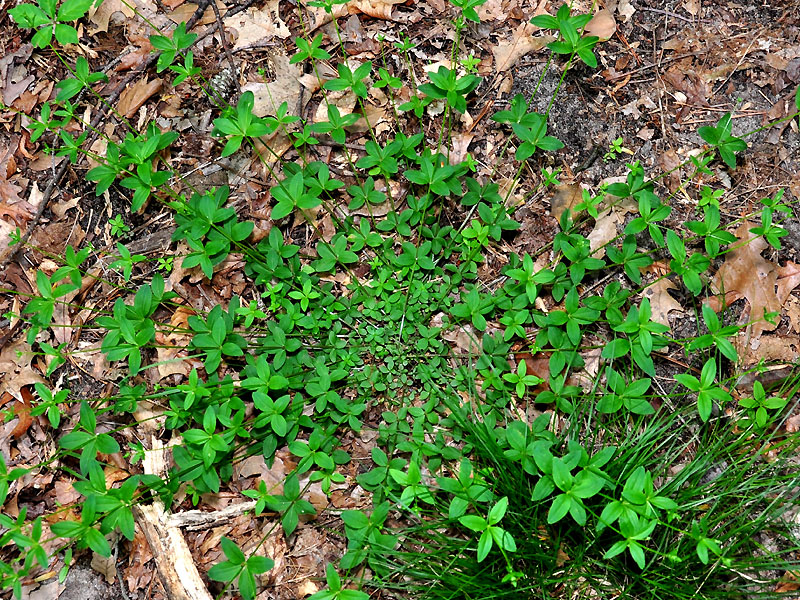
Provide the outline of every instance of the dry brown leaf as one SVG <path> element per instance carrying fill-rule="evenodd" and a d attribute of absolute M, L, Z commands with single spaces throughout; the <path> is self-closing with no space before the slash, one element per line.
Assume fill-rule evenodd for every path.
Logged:
<path fill-rule="evenodd" d="M 32 405 L 33 395 L 28 387 L 22 387 L 20 391 L 21 400 L 16 402 L 13 408 L 14 413 L 18 421 L 11 434 L 16 440 L 25 434 L 33 422 L 34 418 L 30 414 L 33 407 Z"/>
<path fill-rule="evenodd" d="M 752 235 L 749 230 L 753 225 L 749 222 L 745 222 L 735 231 L 741 246 L 728 253 L 726 260 L 711 280 L 711 289 L 715 294 L 724 295 L 724 304 L 728 305 L 741 298 L 747 299 L 750 308 L 748 320 L 757 321 L 753 324 L 752 335 L 756 339 L 762 332 L 774 330 L 777 326 L 763 319 L 764 312 L 778 312 L 782 306 L 776 293 L 777 266 L 761 256 L 761 252 L 769 246 L 763 237 Z M 716 310 L 720 309 L 720 300 L 715 298 L 716 302 L 709 302 L 710 306 Z"/>
<path fill-rule="evenodd" d="M 118 106 L 118 111 L 127 118 L 132 118 L 148 99 L 159 91 L 163 84 L 163 80 L 158 78 L 148 82 L 146 75 L 144 78 L 133 84 L 126 87 L 120 95 Z"/>
<path fill-rule="evenodd" d="M 800 300 L 796 297 L 790 296 L 788 300 L 783 307 L 786 314 L 790 321 L 792 328 L 796 333 L 800 333 Z"/>
<path fill-rule="evenodd" d="M 740 364 L 747 368 L 757 364 L 761 361 L 771 362 L 794 363 L 800 356 L 800 340 L 796 335 L 775 333 L 755 339 L 748 340 L 747 335 L 737 335 L 730 340 L 737 351 Z"/>
<path fill-rule="evenodd" d="M 177 5 L 168 15 L 170 20 L 177 24 L 188 21 L 198 9 L 198 5 L 193 2 L 185 2 Z M 216 22 L 216 16 L 209 3 L 198 21 L 195 25 L 208 25 Z M 222 11 L 226 11 L 226 7 L 222 0 L 217 0 L 217 7 Z M 226 14 L 223 12 L 220 14 Z"/>
<path fill-rule="evenodd" d="M 565 183 L 557 186 L 554 194 L 551 200 L 551 205 L 550 214 L 559 221 L 563 213 L 567 208 L 571 209 L 582 201 L 583 188 L 580 184 L 574 183 L 571 184 Z"/>
<path fill-rule="evenodd" d="M 501 73 L 511 68 L 519 58 L 529 53 L 541 49 L 556 39 L 550 35 L 542 35 L 534 37 L 534 33 L 539 29 L 529 23 L 521 23 L 514 31 L 510 40 L 500 40 L 492 50 L 495 62 L 495 69 L 496 73 Z"/>
<path fill-rule="evenodd" d="M 622 17 L 622 21 L 626 23 L 628 22 L 635 12 L 636 8 L 632 4 L 630 0 L 621 0 L 617 6 L 617 13 Z"/>
<path fill-rule="evenodd" d="M 687 71 L 685 66 L 677 65 L 670 68 L 663 78 L 678 90 L 686 94 L 687 98 L 693 103 L 703 106 L 708 106 L 707 100 L 711 92 L 711 88 L 708 82 L 694 71 Z"/>
<path fill-rule="evenodd" d="M 22 201 L 19 194 L 22 190 L 22 188 L 11 182 L 6 179 L 15 173 L 16 165 L 13 155 L 14 151 L 13 149 L 14 143 L 13 140 L 0 155 L 0 211 L 4 205 L 17 203 Z"/>
<path fill-rule="evenodd" d="M 680 158 L 674 149 L 668 148 L 659 158 L 659 165 L 664 173 L 668 173 L 667 179 L 669 192 L 674 194 L 681 185 L 682 179 L 680 166 L 682 162 Z"/>
<path fill-rule="evenodd" d="M 787 262 L 786 266 L 777 268 L 777 296 L 781 306 L 786 303 L 792 291 L 800 285 L 800 264 L 791 262 Z"/>
<path fill-rule="evenodd" d="M 285 22 L 281 19 L 279 11 L 279 0 L 269 0 L 262 9 L 251 8 L 244 12 L 227 18 L 223 20 L 225 27 L 235 29 L 238 33 L 238 38 L 233 46 L 234 50 L 251 46 L 260 41 L 276 38 L 283 39 L 290 37 L 291 33 Z"/>
<path fill-rule="evenodd" d="M 651 319 L 655 322 L 660 323 L 666 326 L 670 326 L 668 314 L 673 311 L 679 311 L 683 312 L 683 306 L 669 294 L 669 290 L 677 288 L 668 278 L 663 278 L 646 288 L 643 292 L 644 296 L 650 300 L 652 314 Z"/>
<path fill-rule="evenodd" d="M 700 0 L 684 0 L 683 5 L 684 10 L 693 16 L 697 16 L 699 12 L 700 8 Z"/>
<path fill-rule="evenodd" d="M 584 31 L 585 35 L 596 36 L 602 41 L 606 41 L 612 37 L 616 31 L 616 22 L 611 12 L 607 9 L 600 9 L 592 18 L 586 26 Z"/>
<path fill-rule="evenodd" d="M 504 21 L 507 15 L 507 9 L 502 5 L 504 4 L 503 0 L 488 0 L 476 9 L 481 23 L 493 20 L 497 20 Z"/>
<path fill-rule="evenodd" d="M 16 342 L 5 345 L 0 352 L 0 394 L 7 392 L 19 401 L 24 401 L 21 392 L 23 387 L 37 383 L 47 384 L 45 379 L 30 365 L 34 355 L 30 346 L 23 339 Z"/>
<path fill-rule="evenodd" d="M 602 258 L 605 254 L 605 245 L 617 236 L 617 226 L 623 222 L 622 216 L 610 207 L 598 214 L 594 227 L 587 237 L 590 242 L 590 248 L 593 252 L 592 256 L 595 258 Z"/>
<path fill-rule="evenodd" d="M 113 556 L 106 558 L 94 552 L 92 558 L 90 565 L 93 570 L 102 575 L 108 584 L 112 584 L 115 583 L 117 575 L 116 562 L 116 558 Z"/>
<path fill-rule="evenodd" d="M 280 54 L 273 56 L 275 80 L 271 82 L 250 82 L 241 87 L 243 91 L 252 91 L 254 95 L 253 113 L 260 117 L 275 114 L 283 102 L 287 103 L 288 109 L 291 114 L 302 114 L 302 106 L 299 106 L 301 98 L 302 85 L 299 79 L 301 72 L 299 65 L 291 64 L 288 56 Z M 310 95 L 306 94 L 302 97 L 307 100 Z"/>
<path fill-rule="evenodd" d="M 346 4 L 349 14 L 363 13 L 374 18 L 389 20 L 393 20 L 392 12 L 395 5 L 406 3 L 405 0 L 353 0 Z"/>
<path fill-rule="evenodd" d="M 41 151 L 35 154 L 35 159 L 28 164 L 29 168 L 34 171 L 39 172 L 53 169 L 59 165 L 65 158 L 64 156 L 55 156 Z"/>
<path fill-rule="evenodd" d="M 160 331 L 156 333 L 157 355 L 157 368 L 159 380 L 173 374 L 188 375 L 191 369 L 190 361 L 184 360 L 187 355 L 186 350 L 192 336 L 184 332 L 189 331 L 188 318 L 196 312 L 187 306 L 179 306 L 170 319 L 170 332 L 166 334 Z"/>
<path fill-rule="evenodd" d="M 452 141 L 452 149 L 449 158 L 450 165 L 456 165 L 461 163 L 465 159 L 468 152 L 468 148 L 475 135 L 474 133 L 466 132 L 453 134 Z"/>
<path fill-rule="evenodd" d="M 87 31 L 90 35 L 94 35 L 100 32 L 108 32 L 109 21 L 114 13 L 120 13 L 126 20 L 131 18 L 136 14 L 130 3 L 126 3 L 122 0 L 104 0 L 99 7 L 93 7 L 89 10 L 88 17 L 90 24 Z"/>
<path fill-rule="evenodd" d="M 315 594 L 319 589 L 317 585 L 309 579 L 307 579 L 299 584 L 296 589 L 296 598 L 304 598 L 311 595 Z"/>

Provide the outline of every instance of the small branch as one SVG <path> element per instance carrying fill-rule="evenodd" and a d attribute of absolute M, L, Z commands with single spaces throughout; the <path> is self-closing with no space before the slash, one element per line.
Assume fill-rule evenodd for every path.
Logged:
<path fill-rule="evenodd" d="M 241 95 L 241 89 L 236 65 L 228 43 L 226 37 L 224 26 L 220 12 L 215 0 L 210 0 L 210 4 L 212 7 L 216 17 L 217 23 L 217 27 L 220 37 L 221 42 L 232 71 L 234 84 L 238 95 Z"/>

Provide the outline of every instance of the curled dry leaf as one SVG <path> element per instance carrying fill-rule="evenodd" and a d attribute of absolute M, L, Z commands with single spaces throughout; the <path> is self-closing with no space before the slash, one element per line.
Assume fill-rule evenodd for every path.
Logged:
<path fill-rule="evenodd" d="M 31 364 L 34 354 L 30 346 L 24 339 L 4 346 L 0 354 L 0 395 L 6 392 L 22 403 L 23 399 L 21 391 L 23 387 L 38 383 L 47 384 L 46 380 L 35 370 Z"/>
<path fill-rule="evenodd" d="M 284 39 L 290 37 L 291 33 L 285 22 L 280 18 L 279 7 L 279 0 L 269 0 L 262 9 L 251 8 L 246 11 L 227 18 L 223 20 L 225 27 L 235 29 L 238 33 L 238 37 L 233 48 L 235 50 L 251 46 L 261 41 L 275 38 Z"/>
<path fill-rule="evenodd" d="M 399 4 L 403 4 L 406 0 L 354 0 L 346 4 L 349 13 L 354 14 L 359 13 L 363 13 L 371 17 L 386 20 L 393 20 L 393 7 Z"/>
<path fill-rule="evenodd" d="M 267 83 L 251 82 L 242 86 L 242 91 L 251 91 L 254 95 L 253 113 L 257 116 L 262 117 L 269 115 L 275 115 L 282 103 L 286 102 L 290 114 L 302 114 L 302 106 L 300 106 L 302 87 L 302 83 L 299 79 L 302 73 L 299 66 L 295 64 L 291 64 L 288 56 L 281 54 L 277 54 L 272 56 L 272 62 L 276 80 Z M 303 94 L 302 98 L 307 99 L 310 94 Z"/>
<path fill-rule="evenodd" d="M 158 380 L 162 379 L 172 374 L 188 375 L 191 365 L 184 358 L 187 354 L 185 350 L 191 339 L 191 335 L 185 332 L 191 331 L 188 324 L 188 317 L 196 313 L 191 308 L 180 305 L 170 319 L 170 333 L 164 333 L 160 331 L 156 332 L 157 354 L 157 364 Z"/>
<path fill-rule="evenodd" d="M 129 19 L 135 16 L 135 12 L 130 5 L 122 0 L 104 0 L 99 6 L 90 8 L 88 18 L 90 25 L 87 32 L 91 35 L 101 32 L 108 32 L 109 21 L 115 13 L 120 13 L 122 19 Z"/>
<path fill-rule="evenodd" d="M 783 305 L 787 302 L 792 291 L 800 285 L 800 264 L 788 262 L 786 265 L 777 269 L 777 294 L 780 304 Z"/>

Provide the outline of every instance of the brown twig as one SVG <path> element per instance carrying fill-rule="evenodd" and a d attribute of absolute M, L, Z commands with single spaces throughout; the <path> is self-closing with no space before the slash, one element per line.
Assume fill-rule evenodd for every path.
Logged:
<path fill-rule="evenodd" d="M 220 12 L 215 0 L 210 0 L 210 4 L 212 7 L 216 17 L 217 27 L 220 37 L 221 42 L 232 71 L 234 84 L 238 94 L 241 94 L 241 88 L 239 82 L 236 65 L 227 40 L 224 26 Z"/>
<path fill-rule="evenodd" d="M 661 9 L 645 7 L 638 7 L 638 11 L 639 10 L 660 14 L 671 17 L 691 23 L 705 22 L 709 22 L 708 20 L 693 18 L 686 17 L 677 13 Z"/>

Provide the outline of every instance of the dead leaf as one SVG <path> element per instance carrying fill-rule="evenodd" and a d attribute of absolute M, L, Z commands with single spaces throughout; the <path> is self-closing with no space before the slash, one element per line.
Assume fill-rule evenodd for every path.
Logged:
<path fill-rule="evenodd" d="M 497 20 L 504 21 L 507 15 L 507 12 L 503 5 L 504 4 L 503 0 L 488 0 L 476 9 L 481 23 L 493 20 Z"/>
<path fill-rule="evenodd" d="M 723 296 L 725 306 L 741 298 L 746 298 L 750 308 L 749 314 L 741 317 L 753 321 L 752 337 L 759 337 L 763 331 L 773 331 L 778 326 L 763 319 L 764 312 L 778 312 L 782 305 L 776 293 L 777 266 L 761 256 L 761 252 L 769 246 L 763 237 L 752 235 L 748 230 L 754 225 L 746 221 L 737 229 L 736 234 L 741 245 L 727 254 L 727 259 L 711 280 L 711 288 L 714 293 Z M 721 308 L 720 299 L 708 304 L 717 311 Z"/>
<path fill-rule="evenodd" d="M 680 166 L 682 162 L 680 158 L 674 149 L 670 148 L 660 155 L 659 162 L 662 172 L 667 173 L 668 189 L 673 195 L 680 186 L 682 181 L 681 176 L 681 171 Z"/>
<path fill-rule="evenodd" d="M 0 394 L 7 392 L 19 401 L 23 401 L 21 390 L 24 386 L 28 386 L 38 383 L 46 384 L 46 382 L 31 364 L 34 354 L 30 346 L 23 339 L 16 342 L 5 345 L 0 353 Z"/>
<path fill-rule="evenodd" d="M 632 4 L 630 0 L 621 0 L 617 6 L 617 12 L 622 18 L 623 22 L 627 23 L 633 15 L 635 13 L 636 9 Z"/>
<path fill-rule="evenodd" d="M 668 278 L 662 278 L 646 288 L 643 292 L 644 296 L 650 300 L 652 314 L 651 319 L 655 322 L 660 323 L 669 327 L 670 323 L 668 318 L 668 314 L 673 311 L 679 311 L 683 312 L 683 306 L 669 294 L 669 290 L 677 288 Z"/>
<path fill-rule="evenodd" d="M 254 114 L 260 117 L 275 114 L 283 102 L 287 102 L 289 113 L 294 114 L 302 114 L 303 107 L 299 106 L 301 97 L 302 84 L 299 79 L 301 72 L 300 67 L 295 64 L 291 64 L 288 56 L 278 54 L 273 57 L 273 66 L 276 77 L 274 81 L 265 83 L 259 82 L 250 82 L 241 87 L 243 91 L 252 91 L 254 95 L 254 103 L 253 110 Z M 306 94 L 302 96 L 306 101 L 311 94 Z"/>
<path fill-rule="evenodd" d="M 28 164 L 31 170 L 38 172 L 54 169 L 65 159 L 65 156 L 57 156 L 40 151 L 35 155 L 35 159 Z"/>
<path fill-rule="evenodd" d="M 158 78 L 148 82 L 146 75 L 144 78 L 133 84 L 126 87 L 120 95 L 118 106 L 118 111 L 127 118 L 133 117 L 149 98 L 158 92 L 161 88 L 163 84 L 163 80 Z"/>
<path fill-rule="evenodd" d="M 251 8 L 246 11 L 227 18 L 223 20 L 225 27 L 235 29 L 238 33 L 238 37 L 234 45 L 233 50 L 252 46 L 258 42 L 275 38 L 284 39 L 290 37 L 291 32 L 285 22 L 280 18 L 279 7 L 279 0 L 269 0 L 262 9 Z"/>
<path fill-rule="evenodd" d="M 576 183 L 569 184 L 565 183 L 557 186 L 554 194 L 551 200 L 551 205 L 550 214 L 559 221 L 563 213 L 567 208 L 572 209 L 582 201 L 582 195 L 583 189 L 581 185 Z"/>
<path fill-rule="evenodd" d="M 3 206 L 23 202 L 19 194 L 22 190 L 21 187 L 7 180 L 7 178 L 13 175 L 16 170 L 16 163 L 13 156 L 14 152 L 13 148 L 16 143 L 16 137 L 5 149 L 0 156 L 0 210 L 2 210 Z"/>
<path fill-rule="evenodd" d="M 449 157 L 450 164 L 455 165 L 459 164 L 465 159 L 468 152 L 468 148 L 475 135 L 474 133 L 466 132 L 453 134 L 452 143 L 453 147 Z"/>
<path fill-rule="evenodd" d="M 90 564 L 91 568 L 102 575 L 108 584 L 112 584 L 115 583 L 117 575 L 116 560 L 114 556 L 106 558 L 94 552 Z"/>
<path fill-rule="evenodd" d="M 165 334 L 161 331 L 156 332 L 157 356 L 157 368 L 159 380 L 173 374 L 188 375 L 191 369 L 190 362 L 183 359 L 187 356 L 186 348 L 191 340 L 191 335 L 186 333 L 190 330 L 188 323 L 188 317 L 196 314 L 194 310 L 185 306 L 179 306 L 170 319 L 170 332 Z"/>
<path fill-rule="evenodd" d="M 781 306 L 786 303 L 791 293 L 796 287 L 800 286 L 800 264 L 791 262 L 787 262 L 786 266 L 777 268 L 777 296 Z"/>
<path fill-rule="evenodd" d="M 616 22 L 611 12 L 607 9 L 600 9 L 592 18 L 586 26 L 584 32 L 585 35 L 596 36 L 602 41 L 606 41 L 612 37 L 616 31 Z"/>
<path fill-rule="evenodd" d="M 762 361 L 792 364 L 800 357 L 800 340 L 796 335 L 775 333 L 755 339 L 751 337 L 749 341 L 746 335 L 738 335 L 731 338 L 732 345 L 736 348 L 740 363 L 744 368 L 748 368 Z"/>
<path fill-rule="evenodd" d="M 700 0 L 685 0 L 683 3 L 683 9 L 688 13 L 694 17 L 698 15 L 700 8 Z"/>
<path fill-rule="evenodd" d="M 108 32 L 109 21 L 114 13 L 120 13 L 123 19 L 129 19 L 135 16 L 135 12 L 128 2 L 127 4 L 122 0 L 103 0 L 99 7 L 93 7 L 89 9 L 88 17 L 90 25 L 87 29 L 88 35 L 94 35 L 100 32 Z"/>
<path fill-rule="evenodd" d="M 800 299 L 791 295 L 786 303 L 785 302 L 784 309 L 785 313 L 789 319 L 793 330 L 797 333 L 800 333 Z"/>
<path fill-rule="evenodd" d="M 675 65 L 669 69 L 663 78 L 679 91 L 683 92 L 692 103 L 702 106 L 708 106 L 707 99 L 711 93 L 711 88 L 708 82 L 695 72 L 681 65 Z"/>
<path fill-rule="evenodd" d="M 594 227 L 587 237 L 590 242 L 590 248 L 593 252 L 592 256 L 595 258 L 602 258 L 605 254 L 605 245 L 617 236 L 617 226 L 623 222 L 621 215 L 611 207 L 598 214 Z"/>
<path fill-rule="evenodd" d="M 21 400 L 19 400 L 14 404 L 13 409 L 14 414 L 18 421 L 11 433 L 12 437 L 18 439 L 24 435 L 35 419 L 30 414 L 32 407 L 33 394 L 31 393 L 30 388 L 26 386 L 20 389 Z"/>
<path fill-rule="evenodd" d="M 394 6 L 405 3 L 406 0 L 354 0 L 347 3 L 346 6 L 350 14 L 363 13 L 374 18 L 386 20 L 393 20 L 392 13 Z"/>
<path fill-rule="evenodd" d="M 550 35 L 541 35 L 534 37 L 533 35 L 539 29 L 530 23 L 521 23 L 514 31 L 510 40 L 500 40 L 492 50 L 495 62 L 495 69 L 497 73 L 501 73 L 509 69 L 523 56 L 529 53 L 541 49 L 556 39 Z"/>
<path fill-rule="evenodd" d="M 296 598 L 304 598 L 311 595 L 315 594 L 319 589 L 317 585 L 312 581 L 307 579 L 301 583 L 297 586 L 296 593 Z"/>

